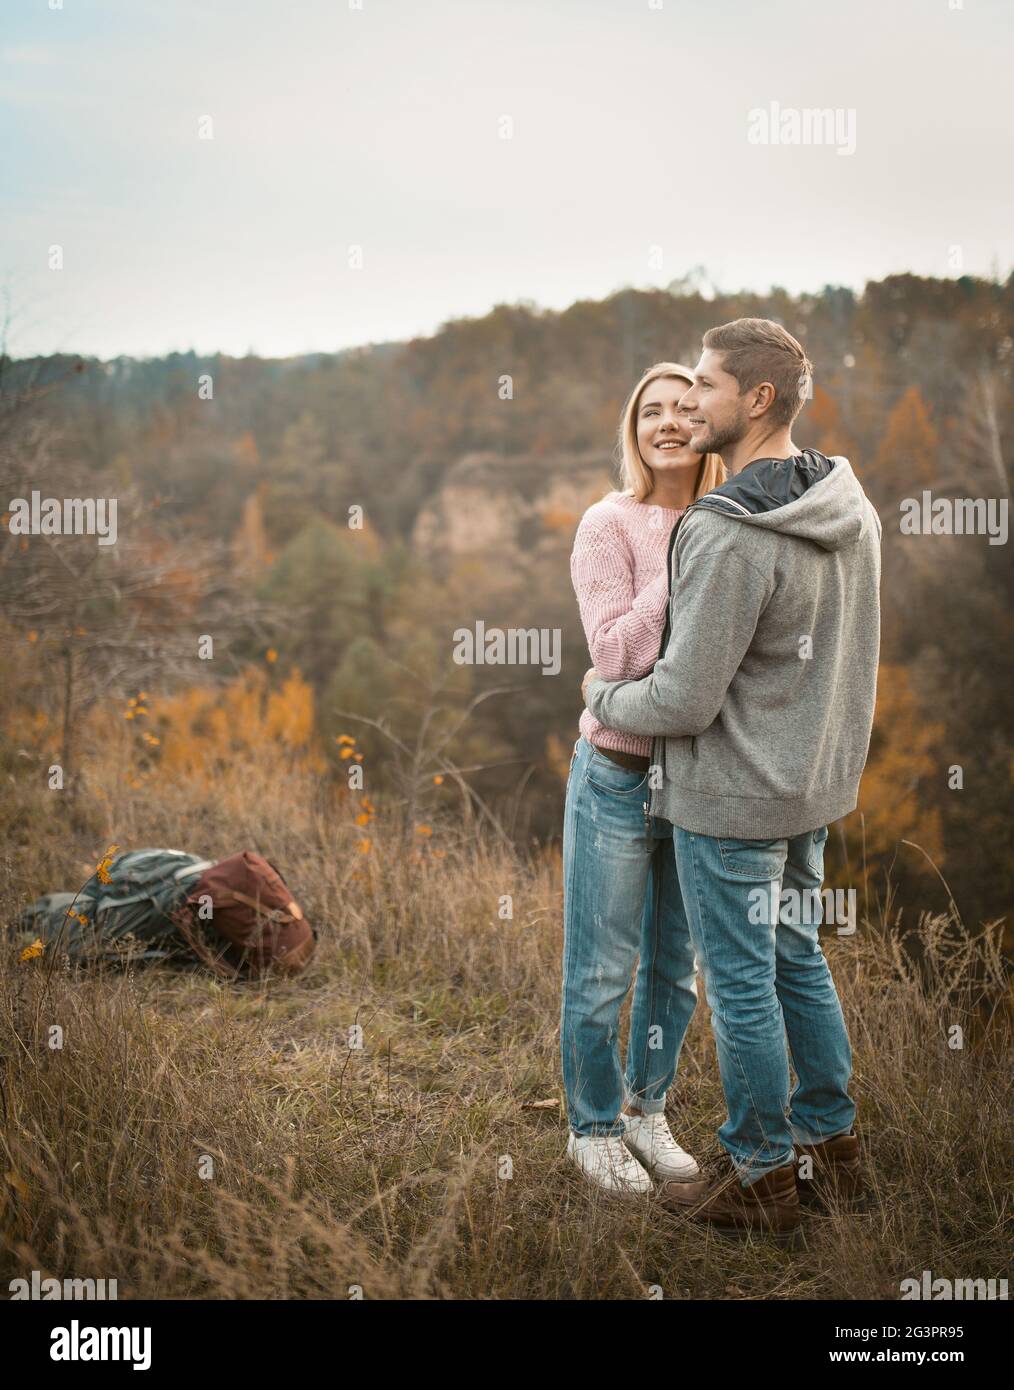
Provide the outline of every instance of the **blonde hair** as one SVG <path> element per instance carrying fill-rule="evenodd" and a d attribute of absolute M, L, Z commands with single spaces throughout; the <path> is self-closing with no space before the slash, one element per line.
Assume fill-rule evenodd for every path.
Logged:
<path fill-rule="evenodd" d="M 637 501 L 644 501 L 654 488 L 654 476 L 641 455 L 637 438 L 637 409 L 641 394 L 648 384 L 661 378 L 675 378 L 686 381 L 689 386 L 693 384 L 693 373 L 689 368 L 674 362 L 661 362 L 647 369 L 630 394 L 622 413 L 617 445 L 622 483 Z M 720 455 L 708 452 L 702 457 L 693 499 L 699 499 L 726 480 L 726 471 Z"/>

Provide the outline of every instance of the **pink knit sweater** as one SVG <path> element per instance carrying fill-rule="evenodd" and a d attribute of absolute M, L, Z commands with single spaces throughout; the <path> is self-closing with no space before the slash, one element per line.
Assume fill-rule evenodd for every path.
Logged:
<path fill-rule="evenodd" d="M 667 611 L 669 579 L 666 566 L 669 537 L 683 511 L 640 502 L 625 493 L 613 492 L 587 509 L 578 527 L 571 558 L 571 573 L 593 666 L 605 680 L 640 679 L 651 671 L 657 659 Z M 626 752 L 651 755 L 652 738 L 619 733 L 602 726 L 586 708 L 579 722 L 580 732 L 591 742 Z"/>

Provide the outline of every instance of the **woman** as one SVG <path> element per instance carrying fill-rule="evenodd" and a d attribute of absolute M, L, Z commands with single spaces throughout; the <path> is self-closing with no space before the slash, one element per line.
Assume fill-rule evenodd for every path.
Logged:
<path fill-rule="evenodd" d="M 647 816 L 651 739 L 622 734 L 602 727 L 585 709 L 568 776 L 563 842 L 564 930 L 561 1054 L 570 1130 L 567 1153 L 589 1181 L 611 1192 L 628 1195 L 651 1191 L 650 1169 L 661 1179 L 698 1177 L 697 1164 L 675 1141 L 664 1116 L 666 1092 L 673 1079 L 682 1041 L 697 1001 L 694 958 L 679 887 L 670 824 Z M 659 363 L 643 374 L 624 408 L 618 437 L 624 490 L 613 492 L 587 509 L 576 534 L 570 570 L 594 668 L 606 680 L 640 679 L 649 673 L 658 657 L 669 600 L 668 547 L 671 532 L 688 505 L 725 479 L 719 456 L 693 454 L 679 400 L 693 382 L 689 369 L 674 363 Z M 625 1071 L 621 1072 L 618 1041 L 619 1016 L 638 955 Z"/>

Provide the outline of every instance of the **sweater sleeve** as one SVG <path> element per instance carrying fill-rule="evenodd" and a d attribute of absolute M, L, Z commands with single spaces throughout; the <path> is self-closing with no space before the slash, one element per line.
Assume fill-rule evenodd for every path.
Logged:
<path fill-rule="evenodd" d="M 586 691 L 587 707 L 599 722 L 622 733 L 676 737 L 700 734 L 717 718 L 729 687 L 753 639 L 757 623 L 772 593 L 772 579 L 755 568 L 729 541 L 721 542 L 705 517 L 685 526 L 678 541 L 679 574 L 673 585 L 671 634 L 664 654 L 647 678 L 616 683 L 594 680 Z"/>
<path fill-rule="evenodd" d="M 664 570 L 638 593 L 634 593 L 633 558 L 621 530 L 609 519 L 585 515 L 577 530 L 571 560 L 571 574 L 592 663 L 607 680 L 641 677 L 650 671 L 658 657 L 668 600 L 668 575 Z"/>

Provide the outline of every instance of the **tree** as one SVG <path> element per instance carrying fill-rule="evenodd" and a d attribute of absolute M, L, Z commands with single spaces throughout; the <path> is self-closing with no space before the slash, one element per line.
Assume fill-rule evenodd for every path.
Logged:
<path fill-rule="evenodd" d="M 262 484 L 244 503 L 242 520 L 233 538 L 232 551 L 237 572 L 245 576 L 258 577 L 269 564 L 270 554 L 263 516 L 263 501 L 264 485 Z"/>
<path fill-rule="evenodd" d="M 930 488 L 940 475 L 939 436 L 931 421 L 929 412 L 918 387 L 910 385 L 892 409 L 876 457 L 876 470 L 882 493 L 894 499 L 916 495 L 924 489 Z"/>
<path fill-rule="evenodd" d="M 928 718 L 920 706 L 905 667 L 881 663 L 878 675 L 876 710 L 868 762 L 862 779 L 858 807 L 865 821 L 865 853 L 867 860 L 886 859 L 895 853 L 902 838 L 917 842 L 940 867 L 945 859 L 940 814 L 935 805 L 934 788 L 946 778 L 946 766 L 941 752 L 945 729 L 944 723 Z M 858 824 L 850 824 L 850 850 L 861 864 L 863 845 Z"/>

